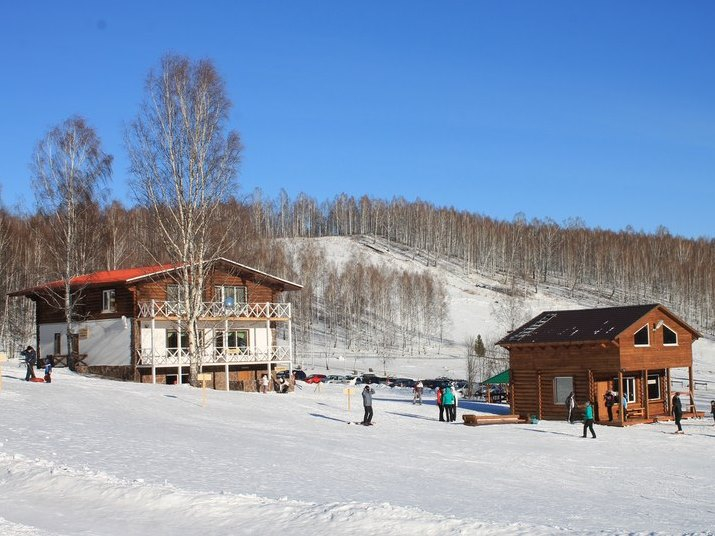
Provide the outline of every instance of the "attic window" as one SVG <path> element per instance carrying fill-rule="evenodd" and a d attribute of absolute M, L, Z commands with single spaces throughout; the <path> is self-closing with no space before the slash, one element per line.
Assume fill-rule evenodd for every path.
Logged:
<path fill-rule="evenodd" d="M 648 324 L 644 326 L 634 334 L 634 346 L 649 346 L 649 333 Z"/>
<path fill-rule="evenodd" d="M 663 345 L 678 345 L 677 333 L 664 325 L 662 326 L 663 334 Z"/>

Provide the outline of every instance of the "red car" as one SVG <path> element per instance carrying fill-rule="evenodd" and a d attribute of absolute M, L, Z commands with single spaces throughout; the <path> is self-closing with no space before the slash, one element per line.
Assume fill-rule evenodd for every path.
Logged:
<path fill-rule="evenodd" d="M 306 383 L 320 383 L 325 381 L 326 379 L 326 375 L 322 374 L 313 374 L 308 376 L 305 380 Z"/>

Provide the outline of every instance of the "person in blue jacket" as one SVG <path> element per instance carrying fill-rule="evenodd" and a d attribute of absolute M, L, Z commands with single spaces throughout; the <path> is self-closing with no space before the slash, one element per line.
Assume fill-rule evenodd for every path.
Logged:
<path fill-rule="evenodd" d="M 51 379 L 52 365 L 50 358 L 49 357 L 45 359 L 44 375 L 44 379 L 46 383 L 51 383 Z"/>
<path fill-rule="evenodd" d="M 450 384 L 444 387 L 442 397 L 442 402 L 446 410 L 446 418 L 447 422 L 454 422 L 456 419 L 456 401 L 455 394 Z"/>
<path fill-rule="evenodd" d="M 593 406 L 591 404 L 588 400 L 585 405 L 585 409 L 583 433 L 583 438 L 587 438 L 587 430 L 590 430 L 593 439 L 597 437 L 593 428 L 594 416 Z"/>

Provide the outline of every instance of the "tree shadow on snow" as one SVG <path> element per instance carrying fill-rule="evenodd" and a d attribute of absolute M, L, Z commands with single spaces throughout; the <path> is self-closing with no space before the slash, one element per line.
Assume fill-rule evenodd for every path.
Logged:
<path fill-rule="evenodd" d="M 393 412 L 387 411 L 384 413 L 388 414 L 407 417 L 424 420 L 430 421 L 434 421 L 438 420 L 436 418 L 432 418 L 421 415 L 407 413 Z"/>
<path fill-rule="evenodd" d="M 580 437 L 580 434 L 572 434 L 560 432 L 549 430 L 538 429 L 532 428 L 521 428 L 521 430 L 525 431 L 541 433 L 548 434 L 560 435 L 568 437 Z"/>
<path fill-rule="evenodd" d="M 328 416 L 326 415 L 314 413 L 309 413 L 310 416 L 324 419 L 343 423 L 347 422 L 349 422 L 344 419 L 337 418 Z"/>

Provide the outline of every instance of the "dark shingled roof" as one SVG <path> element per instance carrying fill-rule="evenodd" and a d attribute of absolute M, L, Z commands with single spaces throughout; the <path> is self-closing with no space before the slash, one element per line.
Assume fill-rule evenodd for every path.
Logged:
<path fill-rule="evenodd" d="M 497 344 L 504 346 L 519 344 L 598 341 L 608 341 L 613 340 L 623 331 L 655 308 L 660 307 L 659 303 L 645 305 L 627 306 L 593 309 L 550 311 L 544 312 L 500 340 Z"/>

